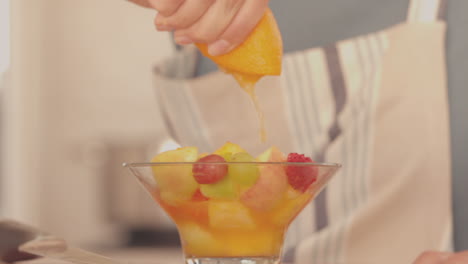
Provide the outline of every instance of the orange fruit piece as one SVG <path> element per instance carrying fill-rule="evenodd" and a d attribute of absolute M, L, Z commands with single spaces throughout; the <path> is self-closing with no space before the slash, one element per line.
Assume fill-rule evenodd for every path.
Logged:
<path fill-rule="evenodd" d="M 214 61 L 219 67 L 229 73 L 236 73 L 260 76 L 269 75 L 281 75 L 281 69 L 282 57 L 283 51 L 282 38 L 275 19 L 270 9 L 267 9 L 264 15 L 260 21 L 244 42 L 232 51 L 226 54 L 218 56 L 212 56 L 208 54 L 208 49 L 206 44 L 196 44 L 202 54 Z"/>

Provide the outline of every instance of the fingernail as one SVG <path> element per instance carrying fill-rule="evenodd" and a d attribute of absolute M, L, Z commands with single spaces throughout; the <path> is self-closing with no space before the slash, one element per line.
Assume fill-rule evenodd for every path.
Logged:
<path fill-rule="evenodd" d="M 185 36 L 176 36 L 174 39 L 175 42 L 180 45 L 185 45 L 192 44 L 193 42 L 189 37 Z"/>
<path fill-rule="evenodd" d="M 208 53 L 212 56 L 216 56 L 221 55 L 226 53 L 231 50 L 231 45 L 228 41 L 224 40 L 220 39 L 222 40 L 218 40 L 208 46 Z"/>
<path fill-rule="evenodd" d="M 157 30 L 162 31 L 171 31 L 174 29 L 170 26 L 166 25 L 156 25 Z"/>

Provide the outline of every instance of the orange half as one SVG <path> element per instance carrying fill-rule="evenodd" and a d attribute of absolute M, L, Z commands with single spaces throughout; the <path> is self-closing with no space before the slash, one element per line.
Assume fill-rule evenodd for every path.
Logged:
<path fill-rule="evenodd" d="M 220 68 L 229 73 L 237 73 L 260 76 L 269 75 L 280 75 L 282 62 L 283 48 L 281 35 L 275 19 L 270 9 L 267 9 L 263 17 L 245 41 L 235 49 L 226 54 L 218 56 L 212 56 L 208 54 L 208 49 L 206 44 L 196 44 L 202 54 L 214 61 Z"/>

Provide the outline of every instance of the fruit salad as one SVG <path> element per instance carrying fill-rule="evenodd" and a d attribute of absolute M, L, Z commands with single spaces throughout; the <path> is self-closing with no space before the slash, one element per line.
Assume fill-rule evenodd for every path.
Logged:
<path fill-rule="evenodd" d="M 295 153 L 285 155 L 276 147 L 271 147 L 257 157 L 252 156 L 238 145 L 228 142 L 213 153 L 198 153 L 197 147 L 185 147 L 161 153 L 153 158 L 152 162 L 157 162 L 158 166 L 152 166 L 152 172 L 156 185 L 151 191 L 154 198 L 164 209 L 176 223 L 186 257 L 279 257 L 286 229 L 294 218 L 319 190 L 317 182 L 318 167 L 313 165 L 311 158 Z"/>

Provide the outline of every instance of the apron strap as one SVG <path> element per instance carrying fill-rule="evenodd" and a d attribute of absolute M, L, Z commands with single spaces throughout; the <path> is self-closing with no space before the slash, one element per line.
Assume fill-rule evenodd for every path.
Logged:
<path fill-rule="evenodd" d="M 446 14 L 446 7 L 448 0 L 410 0 L 408 12 L 407 17 L 407 22 L 432 22 L 440 20 L 445 20 Z"/>

